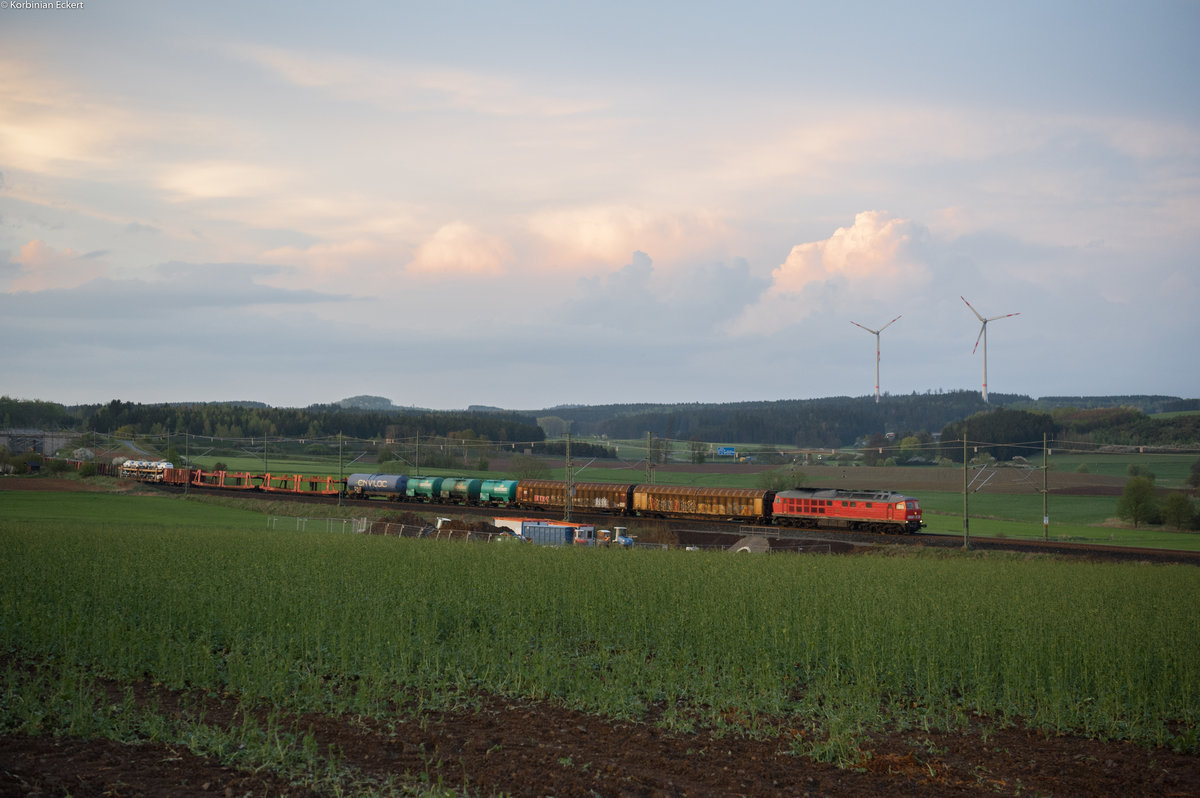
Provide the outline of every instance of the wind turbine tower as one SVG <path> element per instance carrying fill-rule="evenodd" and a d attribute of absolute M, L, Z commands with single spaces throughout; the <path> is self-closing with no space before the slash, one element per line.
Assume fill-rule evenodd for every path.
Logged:
<path fill-rule="evenodd" d="M 989 317 L 983 317 L 965 298 L 960 295 L 967 307 L 974 313 L 981 323 L 981 329 L 976 341 L 972 354 L 978 349 L 981 339 L 983 343 L 983 370 L 982 397 L 985 402 L 988 402 L 987 369 L 987 326 L 989 322 L 999 319 L 1020 315 L 1019 313 L 1012 313 Z"/>
<path fill-rule="evenodd" d="M 873 330 L 853 321 L 851 323 L 873 334 L 876 339 L 875 389 L 875 402 L 878 403 L 880 395 L 879 384 L 880 380 L 879 373 L 880 351 L 880 333 L 902 316 L 898 316 L 877 330 Z"/>

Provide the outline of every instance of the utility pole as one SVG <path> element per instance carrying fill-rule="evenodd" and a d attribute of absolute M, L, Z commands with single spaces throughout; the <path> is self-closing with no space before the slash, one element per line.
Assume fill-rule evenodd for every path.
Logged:
<path fill-rule="evenodd" d="M 1043 499 L 1043 539 L 1048 541 L 1048 527 L 1049 523 L 1048 506 L 1048 466 L 1047 433 L 1043 434 L 1043 487 L 1042 491 Z"/>
<path fill-rule="evenodd" d="M 565 500 L 565 513 L 564 520 L 571 521 L 575 488 L 573 476 L 573 470 L 571 458 L 571 434 L 568 430 L 566 434 L 566 476 L 567 486 Z"/>
<path fill-rule="evenodd" d="M 654 485 L 652 440 L 651 436 L 652 434 L 649 430 L 646 434 L 647 445 L 646 443 L 646 458 L 647 480 L 648 484 Z"/>
<path fill-rule="evenodd" d="M 966 428 L 964 424 L 963 435 L 963 515 L 964 549 L 970 549 L 969 534 L 968 490 L 968 462 L 966 432 Z"/>

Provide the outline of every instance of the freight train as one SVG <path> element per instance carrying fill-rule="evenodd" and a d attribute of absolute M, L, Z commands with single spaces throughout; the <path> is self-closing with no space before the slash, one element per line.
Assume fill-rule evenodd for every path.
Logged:
<path fill-rule="evenodd" d="M 516 510 L 565 511 L 569 505 L 574 512 L 636 517 L 742 522 L 746 524 L 903 534 L 916 532 L 924 525 L 918 500 L 889 490 L 856 490 L 800 487 L 786 490 L 727 488 L 534 480 L 504 480 L 451 477 L 410 477 L 395 474 L 357 473 L 345 478 L 178 469 L 167 463 L 127 462 L 120 470 L 128 478 L 184 486 L 382 500 L 397 502 L 503 508 Z"/>

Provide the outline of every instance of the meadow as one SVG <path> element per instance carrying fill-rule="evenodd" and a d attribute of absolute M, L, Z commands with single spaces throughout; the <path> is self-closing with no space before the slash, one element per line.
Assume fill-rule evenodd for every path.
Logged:
<path fill-rule="evenodd" d="M 1200 713 L 1200 570 L 1193 567 L 1104 564 L 973 554 L 735 557 L 723 553 L 641 550 L 559 549 L 263 530 L 262 515 L 178 499 L 6 492 L 0 530 L 0 732 L 195 738 L 197 730 L 109 696 L 98 682 L 151 680 L 168 688 L 206 691 L 284 712 L 388 718 L 468 705 L 480 694 L 543 700 L 606 717 L 657 723 L 672 732 L 711 731 L 778 738 L 795 753 L 848 765 L 861 760 L 864 741 L 880 730 L 954 730 L 981 723 L 998 728 L 1012 725 L 1196 752 Z"/>

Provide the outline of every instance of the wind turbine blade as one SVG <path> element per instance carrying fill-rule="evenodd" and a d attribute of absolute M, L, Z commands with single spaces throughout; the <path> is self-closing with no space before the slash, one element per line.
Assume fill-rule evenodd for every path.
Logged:
<path fill-rule="evenodd" d="M 1020 315 L 1019 311 L 1018 313 L 1013 313 L 996 316 L 986 319 L 986 321 L 991 321 L 1015 316 Z"/>
<path fill-rule="evenodd" d="M 878 331 L 869 328 L 856 322 L 851 321 L 851 323 L 875 335 Z"/>
<path fill-rule="evenodd" d="M 973 349 L 972 354 L 974 354 L 978 348 L 981 339 L 983 335 L 986 328 L 986 320 L 982 326 L 979 334 L 975 343 L 975 347 Z"/>
<path fill-rule="evenodd" d="M 985 321 L 984 317 L 976 311 L 972 305 L 960 294 L 960 297 L 971 311 L 974 313 L 981 322 Z"/>
<path fill-rule="evenodd" d="M 900 318 L 902 317 L 900 316 L 899 315 L 879 329 L 881 330 L 879 331 L 881 332 Z"/>

